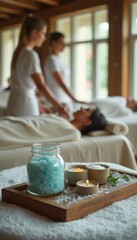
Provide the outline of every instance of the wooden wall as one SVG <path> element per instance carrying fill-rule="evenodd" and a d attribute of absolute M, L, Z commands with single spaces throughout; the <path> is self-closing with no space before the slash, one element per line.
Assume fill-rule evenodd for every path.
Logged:
<path fill-rule="evenodd" d="M 65 15 L 69 13 L 73 14 L 76 12 L 86 11 L 86 10 L 94 7 L 98 7 L 102 5 L 107 5 L 109 10 L 109 73 L 108 71 L 109 77 L 109 95 L 120 95 L 129 96 L 129 89 L 128 82 L 129 84 L 128 66 L 129 68 L 128 59 L 128 48 L 129 44 L 128 25 L 128 4 L 129 0 L 80 0 L 73 3 L 69 3 L 63 6 L 56 7 L 51 9 L 51 10 L 39 12 L 37 14 L 44 18 L 47 22 L 49 27 L 49 31 L 54 30 L 54 21 L 56 16 Z M 0 26 L 0 29 L 9 25 L 14 24 L 21 21 L 17 19 L 10 23 L 7 22 L 7 25 Z M 41 48 L 40 54 L 43 61 L 44 61 L 44 53 L 45 47 L 44 45 L 42 50 Z"/>
<path fill-rule="evenodd" d="M 109 6 L 109 91 L 110 95 L 121 95 L 122 91 L 122 28 L 123 4 L 123 0 L 110 0 L 109 3 L 108 8 Z"/>

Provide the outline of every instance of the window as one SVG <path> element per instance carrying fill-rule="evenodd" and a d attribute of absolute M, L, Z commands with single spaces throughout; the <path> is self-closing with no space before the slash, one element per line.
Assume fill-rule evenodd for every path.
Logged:
<path fill-rule="evenodd" d="M 131 82 L 130 91 L 130 95 L 134 97 L 135 98 L 137 98 L 137 89 L 136 91 L 137 87 L 137 2 L 133 2 L 135 3 L 131 3 L 131 31 L 130 35 L 131 39 L 131 43 L 130 47 L 131 51 L 131 59 L 130 64 L 131 62 L 130 73 L 130 80 L 131 78 L 130 84 Z"/>
<path fill-rule="evenodd" d="M 91 101 L 93 97 L 106 97 L 108 94 L 108 34 L 109 30 L 108 19 L 108 10 L 105 8 L 87 12 L 86 13 L 69 17 L 56 19 L 56 30 L 61 32 L 65 34 L 66 38 L 66 43 L 67 45 L 63 55 L 64 60 L 67 66 L 70 70 L 71 82 L 71 86 L 76 97 L 84 101 Z"/>
<path fill-rule="evenodd" d="M 2 86 L 7 86 L 7 81 L 10 76 L 10 70 L 12 55 L 15 48 L 17 44 L 19 32 L 19 28 L 12 28 L 14 29 L 6 30 L 2 31 L 1 34 L 1 57 L 1 72 Z"/>

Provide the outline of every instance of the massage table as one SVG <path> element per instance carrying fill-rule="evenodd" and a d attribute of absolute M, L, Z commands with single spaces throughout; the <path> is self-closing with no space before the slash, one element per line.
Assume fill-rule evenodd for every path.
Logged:
<path fill-rule="evenodd" d="M 76 220 L 71 222 L 55 222 L 45 217 L 39 215 L 33 212 L 13 204 L 9 204 L 0 201 L 0 238 L 3 240 L 45 240 L 87 240 L 91 239 L 98 240 L 125 240 L 123 239 L 132 240 L 136 240 L 137 232 L 137 216 L 136 212 L 137 206 L 137 195 L 133 196 L 121 201 L 115 202 L 107 207 L 101 209 L 81 219 Z M 22 183 L 27 181 L 27 173 L 26 166 L 21 166 L 10 169 L 4 170 L 0 172 L 0 189 L 11 186 L 17 184 Z M 107 163 L 112 167 L 118 170 L 123 170 L 133 174 L 137 174 L 137 171 L 132 170 L 128 168 L 123 167 L 117 164 Z M 1 196 L 1 190 L 0 192 L 0 198 Z"/>
<path fill-rule="evenodd" d="M 127 137 L 130 141 L 132 144 L 132 148 L 135 156 L 137 156 L 137 112 L 133 112 L 127 116 L 116 117 L 113 119 L 118 120 L 124 123 L 128 126 L 129 130 L 126 136 L 127 136 Z"/>
<path fill-rule="evenodd" d="M 11 117 L 1 118 L 0 123 L 0 170 L 17 166 L 23 165 L 27 163 L 31 156 L 31 145 L 35 142 L 59 142 L 61 145 L 61 154 L 65 162 L 72 162 L 76 161 L 81 162 L 88 162 L 101 161 L 117 163 L 124 166 L 129 168 L 136 169 L 136 163 L 130 142 L 122 133 L 127 133 L 127 126 L 119 124 L 108 124 L 106 127 L 114 131 L 115 135 L 111 133 L 103 131 L 103 135 L 97 135 L 98 131 L 92 132 L 93 136 L 81 136 L 80 132 L 71 124 L 68 121 L 53 114 L 46 114 L 35 117 L 25 117 L 21 118 Z M 116 134 L 116 133 L 120 133 L 120 135 Z"/>
<path fill-rule="evenodd" d="M 126 107 L 126 98 L 120 96 L 116 96 L 114 97 L 109 97 L 105 99 L 95 99 L 92 101 L 95 106 L 99 108 L 100 108 L 101 112 L 108 118 L 113 120 L 120 121 L 126 124 L 127 125 L 129 130 L 126 136 L 130 141 L 132 144 L 132 148 L 135 156 L 137 156 L 137 112 L 134 112 L 130 109 Z"/>
<path fill-rule="evenodd" d="M 108 135 L 104 136 L 96 136 L 92 137 L 88 136 L 82 136 L 82 138 L 76 141 L 72 141 L 66 142 L 61 143 L 61 154 L 65 162 L 90 162 L 99 161 L 111 162 L 119 164 L 132 169 L 137 169 L 136 162 L 132 149 L 131 145 L 129 141 L 125 136 L 119 135 Z M 27 163 L 31 156 L 31 147 L 29 146 L 25 146 L 27 147 L 23 147 L 3 150 L 0 151 L 0 170 L 17 166 L 22 166 L 20 165 L 28 164 Z"/>

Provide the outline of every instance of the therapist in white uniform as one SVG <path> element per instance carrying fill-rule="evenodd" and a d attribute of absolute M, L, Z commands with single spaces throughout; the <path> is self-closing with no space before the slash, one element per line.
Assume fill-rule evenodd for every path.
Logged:
<path fill-rule="evenodd" d="M 40 114 L 39 107 L 36 95 L 36 88 L 49 100 L 56 110 L 61 116 L 68 117 L 68 114 L 63 106 L 58 102 L 49 88 L 45 82 L 45 80 L 41 70 L 40 61 L 37 53 L 34 49 L 34 47 L 41 47 L 41 46 L 45 40 L 45 35 L 47 31 L 47 27 L 45 22 L 40 18 L 33 16 L 27 16 L 24 20 L 21 30 L 17 47 L 14 52 L 11 64 L 11 91 L 8 103 L 6 115 L 15 116 L 31 116 Z"/>
<path fill-rule="evenodd" d="M 49 42 L 50 52 L 45 62 L 44 73 L 46 81 L 48 85 L 55 95 L 59 102 L 67 106 L 70 111 L 70 112 L 74 112 L 77 108 L 74 107 L 78 104 L 85 104 L 85 102 L 80 101 L 76 99 L 69 87 L 70 83 L 69 82 L 69 77 L 68 70 L 65 65 L 60 56 L 60 55 L 64 49 L 65 45 L 65 35 L 59 32 L 52 32 L 49 36 Z M 78 110 L 80 106 L 78 105 Z"/>

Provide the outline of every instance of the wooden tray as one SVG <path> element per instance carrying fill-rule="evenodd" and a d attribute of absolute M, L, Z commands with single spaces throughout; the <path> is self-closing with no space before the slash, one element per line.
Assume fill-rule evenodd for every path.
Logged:
<path fill-rule="evenodd" d="M 55 203 L 53 200 L 58 196 L 50 197 L 40 197 L 34 196 L 28 193 L 27 190 L 27 184 L 25 183 L 2 189 L 2 200 L 7 202 L 10 203 L 16 204 L 33 211 L 39 214 L 57 221 L 61 221 L 65 222 L 75 220 L 81 218 L 102 208 L 103 208 L 116 201 L 122 200 L 134 195 L 137 194 L 137 175 L 133 175 L 135 176 L 135 180 L 119 187 L 115 187 L 111 188 L 108 194 L 103 193 L 99 193 L 96 197 L 92 198 L 89 197 L 81 200 L 76 203 L 70 205 L 59 203 Z M 131 174 L 124 172 L 125 173 L 129 175 L 131 175 Z"/>

